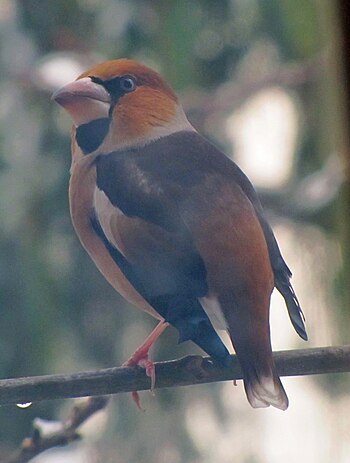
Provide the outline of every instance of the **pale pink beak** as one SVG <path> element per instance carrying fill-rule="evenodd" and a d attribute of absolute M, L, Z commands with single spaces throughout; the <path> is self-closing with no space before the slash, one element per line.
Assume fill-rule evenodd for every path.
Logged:
<path fill-rule="evenodd" d="M 100 118 L 108 117 L 111 102 L 110 95 L 103 86 L 92 82 L 90 78 L 86 77 L 70 83 L 58 90 L 52 95 L 52 99 L 62 106 L 71 116 L 75 125 L 78 126 Z"/>

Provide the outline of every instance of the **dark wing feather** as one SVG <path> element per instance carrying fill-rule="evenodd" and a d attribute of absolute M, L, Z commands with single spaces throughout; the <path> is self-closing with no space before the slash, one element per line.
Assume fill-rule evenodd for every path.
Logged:
<path fill-rule="evenodd" d="M 252 203 L 255 209 L 265 237 L 268 248 L 271 264 L 274 274 L 276 288 L 284 298 L 288 311 L 291 322 L 296 331 L 303 340 L 308 340 L 305 325 L 305 318 L 298 300 L 290 281 L 292 273 L 282 256 L 277 242 L 273 232 L 270 226 L 264 216 L 262 207 L 258 197 L 254 189 L 249 180 L 241 170 L 234 164 L 236 171 L 236 178 L 242 189 L 245 193 Z"/>
<path fill-rule="evenodd" d="M 282 256 L 277 241 L 271 228 L 265 218 L 262 206 L 255 190 L 253 186 L 247 177 L 237 165 L 227 159 L 224 163 L 226 171 L 240 186 L 253 205 L 260 223 L 263 230 L 268 248 L 271 264 L 274 274 L 276 288 L 284 298 L 291 322 L 296 331 L 302 339 L 307 340 L 308 338 L 306 331 L 304 315 L 298 300 L 290 281 L 292 273 Z M 218 152 L 215 147 L 212 147 L 212 152 L 216 151 L 216 158 Z"/>
<path fill-rule="evenodd" d="M 206 271 L 203 261 L 191 242 L 190 237 L 176 210 L 174 199 L 161 192 L 160 185 L 149 178 L 149 174 L 140 170 L 137 160 L 129 153 L 122 157 L 119 152 L 99 157 L 96 164 L 97 178 L 97 185 L 107 196 L 113 205 L 121 209 L 127 217 L 136 217 L 163 229 L 165 234 L 172 237 L 179 249 L 178 252 L 157 253 L 152 262 L 147 259 L 132 263 L 109 242 L 97 218 L 92 218 L 92 225 L 97 235 L 101 238 L 110 254 L 124 274 L 137 290 L 163 318 L 179 331 L 179 343 L 190 339 L 218 361 L 225 364 L 230 361 L 230 355 L 214 329 L 208 317 L 198 300 L 199 297 L 205 296 L 208 290 L 206 279 Z M 145 226 L 145 236 L 147 236 L 147 231 Z"/>
<path fill-rule="evenodd" d="M 269 225 L 259 212 L 258 216 L 263 229 L 269 252 L 270 259 L 275 279 L 275 286 L 276 288 L 284 298 L 288 311 L 291 322 L 296 331 L 303 340 L 308 340 L 308 338 L 304 322 L 305 318 L 298 300 L 290 281 L 292 273 L 283 258 L 272 230 Z"/>
<path fill-rule="evenodd" d="M 202 151 L 207 150 L 212 158 L 209 163 L 216 163 L 216 167 L 223 174 L 229 175 L 241 188 L 253 205 L 260 223 L 263 230 L 268 248 L 271 264 L 274 274 L 276 288 L 284 298 L 291 322 L 296 331 L 302 339 L 307 340 L 308 338 L 306 331 L 304 315 L 296 295 L 290 281 L 292 273 L 283 258 L 273 232 L 264 215 L 262 206 L 253 186 L 247 177 L 239 167 L 198 134 L 191 135 L 196 138 L 195 144 L 199 139 L 202 146 Z"/>
<path fill-rule="evenodd" d="M 106 194 L 112 203 L 130 217 L 138 217 L 163 228 L 169 232 L 181 235 L 183 240 L 190 242 L 191 238 L 183 221 L 182 204 L 191 193 L 191 189 L 198 184 L 203 185 L 209 176 L 218 174 L 229 181 L 237 183 L 253 205 L 265 236 L 275 280 L 275 286 L 285 299 L 291 321 L 297 332 L 303 339 L 307 339 L 302 310 L 290 282 L 291 273 L 281 254 L 272 230 L 264 217 L 262 207 L 253 186 L 238 166 L 196 132 L 179 132 L 156 141 L 139 149 L 131 149 L 100 156 L 97 161 L 97 184 Z M 197 299 L 200 295 L 194 292 L 193 296 Z M 194 248 L 193 255 L 200 257 Z M 177 270 L 182 273 L 184 269 L 180 266 Z"/>

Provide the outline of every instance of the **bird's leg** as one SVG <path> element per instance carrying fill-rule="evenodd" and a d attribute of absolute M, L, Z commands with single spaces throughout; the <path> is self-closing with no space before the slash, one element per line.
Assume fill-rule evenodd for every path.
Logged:
<path fill-rule="evenodd" d="M 156 376 L 155 375 L 155 367 L 153 362 L 149 358 L 149 351 L 152 346 L 163 332 L 168 326 L 169 324 L 163 320 L 158 323 L 158 324 L 142 344 L 142 345 L 138 347 L 134 353 L 127 361 L 123 363 L 123 366 L 129 367 L 132 366 L 139 366 L 145 369 L 146 375 L 151 378 L 151 392 L 153 392 L 155 385 Z M 138 408 L 142 409 L 138 392 L 132 392 L 132 397 Z"/>

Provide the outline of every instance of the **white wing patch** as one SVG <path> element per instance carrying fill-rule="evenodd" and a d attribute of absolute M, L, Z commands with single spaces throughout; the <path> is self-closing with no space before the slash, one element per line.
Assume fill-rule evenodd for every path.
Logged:
<path fill-rule="evenodd" d="M 228 324 L 219 303 L 218 299 L 214 296 L 209 296 L 200 298 L 198 298 L 203 308 L 210 320 L 212 324 L 216 330 L 228 330 Z"/>
<path fill-rule="evenodd" d="M 122 253 L 122 248 L 121 241 L 120 237 L 118 233 L 118 219 L 124 215 L 121 210 L 113 205 L 108 198 L 104 192 L 96 187 L 94 193 L 94 208 L 97 218 L 104 233 L 109 242 L 117 249 Z"/>
<path fill-rule="evenodd" d="M 94 207 L 97 218 L 104 233 L 109 242 L 124 255 L 122 241 L 118 231 L 118 220 L 124 216 L 123 212 L 118 208 L 112 204 L 104 192 L 96 187 L 94 193 Z M 228 331 L 228 325 L 219 302 L 215 296 L 206 296 L 198 299 L 209 318 L 216 331 L 221 330 Z"/>

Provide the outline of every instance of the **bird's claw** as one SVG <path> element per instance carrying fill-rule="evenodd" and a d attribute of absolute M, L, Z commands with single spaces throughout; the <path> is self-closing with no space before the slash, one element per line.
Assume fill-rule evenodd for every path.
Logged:
<path fill-rule="evenodd" d="M 150 390 L 153 395 L 154 395 L 155 382 L 156 380 L 155 367 L 154 363 L 147 357 L 144 358 L 139 360 L 137 364 L 142 368 L 144 368 L 147 376 L 150 377 L 151 381 L 151 386 Z"/>
<path fill-rule="evenodd" d="M 122 365 L 128 367 L 138 366 L 144 369 L 146 374 L 151 380 L 151 384 L 150 391 L 152 395 L 154 395 L 154 391 L 156 379 L 155 366 L 152 360 L 149 359 L 148 354 L 142 356 L 142 357 L 135 354 Z M 138 392 L 133 390 L 132 394 L 132 398 L 136 405 L 139 410 L 145 411 L 141 404 L 141 400 Z"/>
<path fill-rule="evenodd" d="M 136 405 L 139 410 L 144 412 L 146 410 L 142 407 L 141 402 L 140 396 L 138 392 L 139 391 L 134 391 L 131 393 L 132 399 Z"/>

